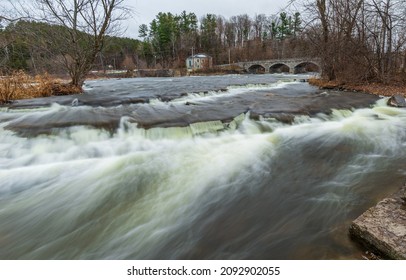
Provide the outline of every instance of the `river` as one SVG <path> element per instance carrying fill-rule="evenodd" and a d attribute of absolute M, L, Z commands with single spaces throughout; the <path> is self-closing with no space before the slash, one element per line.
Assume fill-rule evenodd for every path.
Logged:
<path fill-rule="evenodd" d="M 307 75 L 231 75 L 227 76 L 108 80 L 87 82 L 85 94 L 20 101 L 0 109 L 0 259 L 362 259 L 363 250 L 347 236 L 350 222 L 370 207 L 402 186 L 406 173 L 406 110 L 388 107 L 385 100 L 366 94 L 319 90 L 302 81 Z M 76 97 L 78 106 L 70 105 Z"/>

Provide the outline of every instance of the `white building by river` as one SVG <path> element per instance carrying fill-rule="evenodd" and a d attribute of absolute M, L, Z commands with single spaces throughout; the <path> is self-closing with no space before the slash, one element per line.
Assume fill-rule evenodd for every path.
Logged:
<path fill-rule="evenodd" d="M 212 57 L 206 54 L 196 54 L 192 56 L 191 56 L 186 59 L 186 66 L 188 71 L 192 71 L 200 69 L 211 68 L 212 66 Z"/>

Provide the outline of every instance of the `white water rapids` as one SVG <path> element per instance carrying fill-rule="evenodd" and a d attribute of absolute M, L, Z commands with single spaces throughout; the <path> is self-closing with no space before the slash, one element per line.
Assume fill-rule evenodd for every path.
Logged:
<path fill-rule="evenodd" d="M 296 117 L 293 125 L 283 124 L 273 119 L 251 120 L 249 114 L 237 116 L 229 125 L 214 121 L 182 127 L 142 129 L 123 116 L 116 132 L 85 126 L 73 126 L 33 137 L 24 137 L 5 128 L 11 119 L 32 118 L 63 110 L 84 110 L 84 108 L 54 105 L 48 108 L 19 110 L 3 110 L 0 126 L 0 259 L 247 259 L 360 258 L 359 249 L 349 240 L 346 232 L 349 222 L 386 195 L 400 187 L 406 174 L 406 110 L 388 107 L 383 98 L 374 107 L 354 110 L 334 110 L 331 115 L 320 114 L 315 117 Z"/>

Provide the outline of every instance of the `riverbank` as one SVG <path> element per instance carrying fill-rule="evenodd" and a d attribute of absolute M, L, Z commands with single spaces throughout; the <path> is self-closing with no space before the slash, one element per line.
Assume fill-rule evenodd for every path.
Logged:
<path fill-rule="evenodd" d="M 381 96 L 386 96 L 401 95 L 406 97 L 406 85 L 399 82 L 390 84 L 374 83 L 354 84 L 356 83 L 345 83 L 338 81 L 325 81 L 321 79 L 316 78 L 312 78 L 308 80 L 310 84 L 318 87 L 324 89 L 334 89 L 350 91 L 355 91 L 360 92 L 369 93 Z"/>
<path fill-rule="evenodd" d="M 83 89 L 72 85 L 65 81 L 47 74 L 31 76 L 22 71 L 18 71 L 9 76 L 0 77 L 0 105 L 10 103 L 16 100 L 37 98 L 81 93 Z"/>
<path fill-rule="evenodd" d="M 406 234 L 406 184 L 400 190 L 391 196 L 382 200 L 375 206 L 365 212 L 355 220 L 352 223 L 350 227 L 350 233 L 353 238 L 371 251 L 385 258 L 405 260 L 406 258 L 406 242 L 405 238 Z"/>

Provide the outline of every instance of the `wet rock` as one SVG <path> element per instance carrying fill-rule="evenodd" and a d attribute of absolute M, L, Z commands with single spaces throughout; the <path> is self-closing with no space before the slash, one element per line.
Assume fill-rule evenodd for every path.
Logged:
<path fill-rule="evenodd" d="M 391 197 L 383 200 L 356 219 L 350 226 L 350 233 L 354 239 L 361 242 L 365 246 L 373 250 L 390 259 L 406 259 L 406 208 L 404 199 L 406 194 L 406 185 L 401 190 Z"/>
<path fill-rule="evenodd" d="M 185 104 L 186 106 L 197 105 L 199 104 L 196 103 L 187 101 Z"/>
<path fill-rule="evenodd" d="M 265 118 L 273 118 L 284 123 L 291 124 L 296 116 L 302 115 L 315 116 L 320 113 L 325 114 L 331 113 L 331 109 L 348 109 L 368 107 L 376 102 L 380 97 L 367 94 L 345 92 L 329 91 L 327 96 L 321 96 L 314 87 L 292 84 L 285 87 L 272 89 L 272 96 L 267 89 L 233 95 L 225 94 L 216 98 L 194 99 L 183 102 L 176 102 L 164 105 L 158 104 L 143 105 L 149 102 L 149 98 L 157 98 L 166 102 L 180 97 L 173 92 L 160 92 L 153 95 L 148 92 L 141 92 L 134 95 L 121 93 L 109 94 L 100 93 L 100 89 L 95 86 L 94 90 L 80 95 L 63 96 L 26 100 L 19 100 L 18 103 L 6 106 L 10 109 L 20 109 L 42 107 L 56 103 L 71 107 L 73 99 L 77 98 L 79 107 L 74 110 L 58 110 L 51 115 L 45 115 L 17 118 L 10 121 L 5 128 L 13 131 L 25 137 L 29 137 L 45 133 L 52 133 L 56 130 L 68 127 L 81 125 L 102 128 L 111 131 L 118 128 L 120 124 L 120 119 L 124 116 L 129 118 L 140 128 L 148 129 L 158 127 L 164 128 L 169 127 L 185 127 L 195 123 L 213 121 L 220 121 L 224 123 L 228 123 L 238 116 L 249 111 L 252 119 L 258 120 L 261 116 Z M 137 103 L 145 103 L 138 107 Z M 199 90 L 195 92 L 202 92 L 205 90 Z M 109 84 L 109 89 L 114 87 Z"/>
<path fill-rule="evenodd" d="M 387 105 L 394 107 L 406 107 L 406 102 L 404 97 L 400 95 L 393 95 L 388 101 Z"/>

